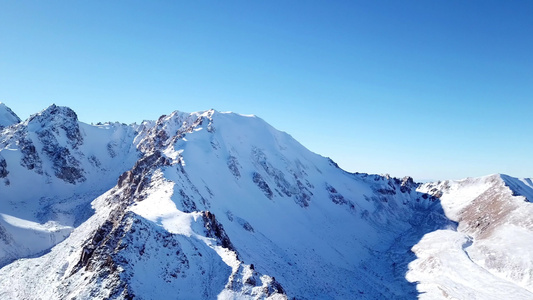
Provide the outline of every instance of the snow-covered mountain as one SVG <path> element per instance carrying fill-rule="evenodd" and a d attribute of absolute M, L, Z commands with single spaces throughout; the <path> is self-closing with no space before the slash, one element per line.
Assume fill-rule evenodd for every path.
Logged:
<path fill-rule="evenodd" d="M 11 113 L 9 120 L 12 124 L 2 129 L 0 140 L 0 267 L 17 258 L 32 256 L 50 248 L 68 236 L 73 229 L 93 214 L 90 202 L 115 185 L 117 177 L 132 166 L 139 157 L 139 153 L 132 144 L 135 134 L 135 127 L 118 124 L 108 124 L 97 126 L 92 126 L 78 122 L 75 112 L 68 108 L 53 105 L 23 122 L 6 106 L 3 110 Z"/>
<path fill-rule="evenodd" d="M 75 113 L 68 108 L 53 105 L 23 122 L 5 106 L 0 107 L 0 203 L 0 299 L 405 299 L 423 298 L 432 299 L 533 299 L 532 236 L 530 214 L 533 185 L 531 180 L 498 175 L 466 180 L 419 184 L 408 177 L 402 179 L 344 171 L 329 159 L 312 153 L 287 134 L 276 130 L 258 117 L 211 111 L 190 113 L 179 112 L 137 125 L 112 124 L 90 125 L 78 121 Z"/>

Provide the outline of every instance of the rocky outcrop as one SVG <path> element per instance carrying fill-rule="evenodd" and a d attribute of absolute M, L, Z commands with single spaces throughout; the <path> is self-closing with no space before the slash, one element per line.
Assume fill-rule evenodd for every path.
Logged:
<path fill-rule="evenodd" d="M 260 174 L 256 172 L 255 171 L 252 175 L 252 180 L 265 195 L 267 198 L 272 199 L 273 195 L 273 193 L 271 189 Z"/>
<path fill-rule="evenodd" d="M 32 141 L 26 138 L 21 137 L 19 141 L 19 146 L 21 151 L 23 155 L 20 164 L 29 170 L 33 170 L 38 174 L 43 174 L 42 161 Z"/>
<path fill-rule="evenodd" d="M 297 174 L 293 172 L 292 177 L 286 177 L 284 171 L 272 165 L 268 159 L 266 154 L 259 148 L 253 146 L 251 153 L 252 158 L 259 170 L 253 173 L 252 176 L 253 180 L 266 196 L 270 199 L 274 196 L 273 192 L 267 181 L 274 183 L 272 187 L 280 197 L 287 197 L 291 198 L 301 207 L 308 207 L 310 203 L 313 194 L 308 186 L 304 185 L 301 181 L 305 181 L 305 173 Z M 264 178 L 258 171 L 261 171 L 265 176 Z"/>
<path fill-rule="evenodd" d="M 80 132 L 77 115 L 73 110 L 67 107 L 61 107 L 54 105 L 51 106 L 39 113 L 31 116 L 25 123 L 37 133 L 43 136 L 39 138 L 44 142 L 49 142 L 53 140 L 52 136 L 58 136 L 64 133 L 66 137 L 66 143 L 75 149 L 76 148 L 83 143 L 83 138 Z"/>
<path fill-rule="evenodd" d="M 154 123 L 146 122 L 141 125 L 140 132 L 141 132 L 138 144 L 139 151 L 140 150 L 147 153 L 156 149 L 164 149 L 182 139 L 188 134 L 191 133 L 205 122 L 212 123 L 213 110 L 205 112 L 204 114 L 188 114 L 176 111 L 169 115 L 163 115 Z"/>
<path fill-rule="evenodd" d="M 132 169 L 123 173 L 118 179 L 117 187 L 121 189 L 124 195 L 122 197 L 128 201 L 142 201 L 146 195 L 143 192 L 150 180 L 153 172 L 157 167 L 168 166 L 171 164 L 170 160 L 159 151 L 156 151 L 146 155 L 137 161 Z"/>
<path fill-rule="evenodd" d="M 205 235 L 212 238 L 216 239 L 221 246 L 230 250 L 237 252 L 236 251 L 229 238 L 225 232 L 223 226 L 216 220 L 215 215 L 209 212 L 210 211 L 206 211 L 202 213 L 203 222 L 204 220 Z"/>
<path fill-rule="evenodd" d="M 239 169 L 240 169 L 240 166 L 236 157 L 232 156 L 229 156 L 227 160 L 227 164 L 228 168 L 233 175 L 234 176 L 237 178 L 240 178 L 241 176 Z"/>
<path fill-rule="evenodd" d="M 9 172 L 7 169 L 7 163 L 5 159 L 0 155 L 0 178 L 6 178 Z"/>

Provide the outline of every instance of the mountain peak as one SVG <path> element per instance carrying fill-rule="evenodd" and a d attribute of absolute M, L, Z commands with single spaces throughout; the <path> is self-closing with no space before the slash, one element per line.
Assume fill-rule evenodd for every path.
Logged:
<path fill-rule="evenodd" d="M 60 127 L 77 127 L 78 119 L 77 114 L 73 110 L 68 107 L 58 106 L 53 104 L 47 108 L 36 114 L 31 115 L 25 122 L 29 127 L 36 127 L 35 130 L 39 131 L 39 128 Z"/>
<path fill-rule="evenodd" d="M 77 121 L 77 115 L 71 108 L 62 106 L 58 106 L 53 104 L 47 108 L 38 113 L 31 116 L 28 120 L 30 122 L 37 120 L 42 121 L 46 120 L 50 120 L 60 118 L 71 119 Z"/>
<path fill-rule="evenodd" d="M 0 128 L 6 127 L 21 122 L 20 118 L 8 107 L 7 107 L 4 103 L 0 102 Z"/>

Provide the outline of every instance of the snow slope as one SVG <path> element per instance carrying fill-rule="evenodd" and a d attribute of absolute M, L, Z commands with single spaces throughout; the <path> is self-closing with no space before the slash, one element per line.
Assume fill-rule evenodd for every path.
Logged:
<path fill-rule="evenodd" d="M 19 123 L 21 121 L 19 117 L 8 107 L 4 104 L 5 103 L 0 102 L 0 130 L 5 127 L 11 126 L 11 125 Z"/>
<path fill-rule="evenodd" d="M 468 299 L 533 299 L 533 222 L 530 217 L 533 212 L 533 206 L 524 195 L 531 197 L 533 190 L 530 179 L 519 179 L 504 175 L 497 174 L 479 178 L 469 178 L 459 181 L 447 181 L 422 185 L 419 190 L 431 193 L 441 193 L 440 199 L 446 215 L 452 220 L 458 222 L 457 230 L 442 230 L 429 233 L 412 249 L 419 256 L 411 265 L 407 277 L 410 281 L 419 282 L 418 289 L 423 293 L 421 299 L 441 299 L 445 298 Z"/>
<path fill-rule="evenodd" d="M 36 257 L 16 260 L 0 269 L 0 295 L 5 299 L 258 299 L 413 299 L 417 297 L 470 299 L 514 295 L 517 299 L 530 297 L 530 255 L 521 256 L 522 248 L 533 249 L 528 243 L 531 232 L 527 218 L 532 192 L 530 180 L 497 175 L 464 181 L 418 184 L 408 177 L 402 179 L 342 171 L 333 161 L 309 151 L 287 134 L 276 130 L 258 117 L 210 111 L 191 113 L 178 112 L 136 125 L 109 124 L 94 126 L 78 122 L 71 110 L 53 106 L 2 134 L 0 153 L 7 163 L 6 189 L 0 189 L 1 204 L 0 237 L 6 236 L 0 247 L 8 258 Z M 44 233 L 40 248 L 21 251 L 30 242 L 19 237 L 25 228 Z M 39 158 L 28 163 L 23 157 L 32 157 L 25 140 L 30 140 Z M 54 151 L 70 154 L 65 163 L 54 162 Z M 34 193 L 23 193 L 30 182 L 37 182 Z M 501 203 L 496 208 L 484 211 L 488 204 Z M 517 247 L 509 251 L 509 243 Z"/>

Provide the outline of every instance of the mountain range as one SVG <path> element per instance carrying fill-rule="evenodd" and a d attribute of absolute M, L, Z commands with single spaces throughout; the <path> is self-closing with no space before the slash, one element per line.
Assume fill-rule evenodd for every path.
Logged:
<path fill-rule="evenodd" d="M 0 299 L 417 299 L 533 299 L 533 183 L 531 179 L 494 174 L 478 178 L 419 183 L 408 177 L 401 178 L 344 171 L 332 160 L 309 151 L 288 134 L 275 129 L 259 117 L 212 110 L 190 113 L 175 111 L 156 120 L 129 125 L 118 123 L 87 124 L 79 121 L 75 112 L 69 108 L 53 105 L 23 121 L 7 106 L 0 104 Z"/>

